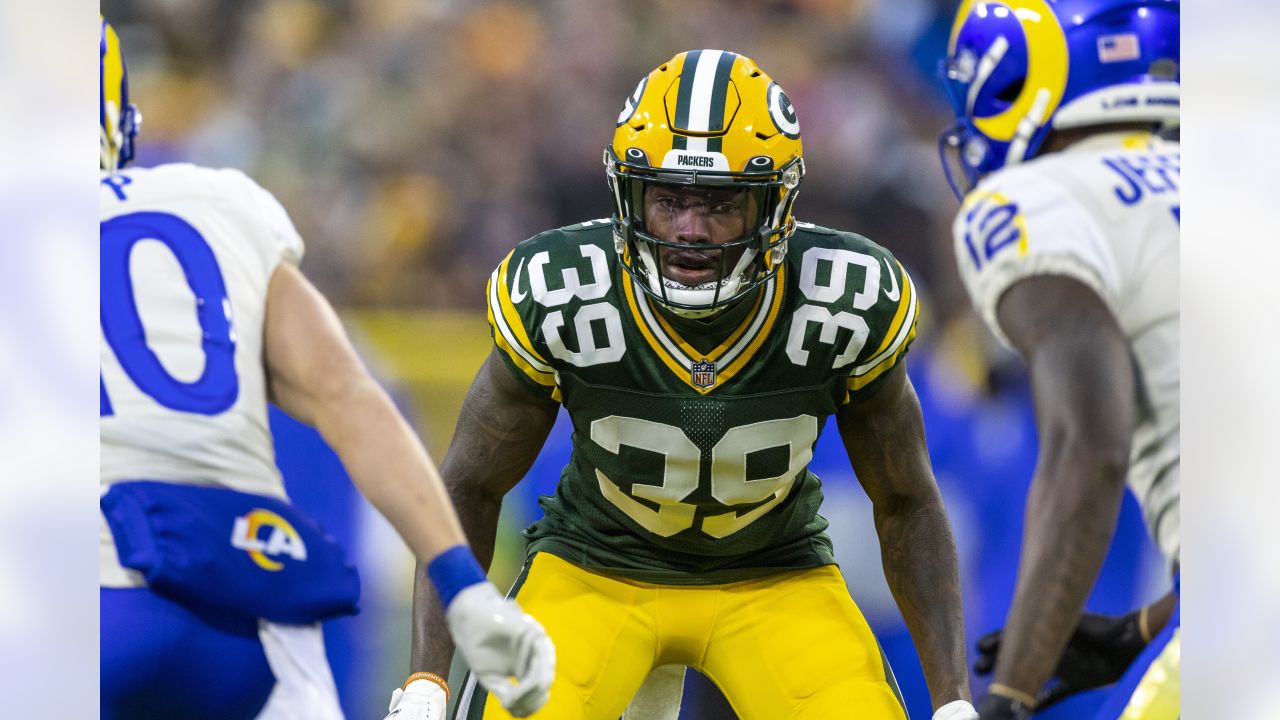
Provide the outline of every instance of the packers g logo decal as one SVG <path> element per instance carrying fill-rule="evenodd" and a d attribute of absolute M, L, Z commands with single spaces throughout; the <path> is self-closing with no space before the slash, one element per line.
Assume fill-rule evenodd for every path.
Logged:
<path fill-rule="evenodd" d="M 277 514 L 266 509 L 258 508 L 235 519 L 231 540 L 232 546 L 247 552 L 251 560 L 262 569 L 273 572 L 283 569 L 283 563 L 270 557 L 285 555 L 297 561 L 305 561 L 307 557 L 305 545 L 296 530 L 289 522 Z"/>
<path fill-rule="evenodd" d="M 777 83 L 773 81 L 768 88 L 768 108 L 771 120 L 780 132 L 787 137 L 793 139 L 800 139 L 800 130 L 795 110 L 786 94 Z"/>
<path fill-rule="evenodd" d="M 637 109 L 641 98 L 647 85 L 648 76 L 641 79 L 632 95 L 627 99 L 622 110 L 617 119 L 617 127 L 623 125 L 633 116 Z"/>

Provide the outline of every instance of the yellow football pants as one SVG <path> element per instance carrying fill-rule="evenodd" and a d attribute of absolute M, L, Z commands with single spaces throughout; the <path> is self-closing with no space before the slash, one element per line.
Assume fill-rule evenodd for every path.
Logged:
<path fill-rule="evenodd" d="M 617 720 L 652 668 L 667 664 L 687 665 L 706 674 L 722 691 L 742 720 L 861 718 L 867 720 L 906 720 L 905 712 L 878 645 L 835 565 L 787 572 L 760 579 L 708 586 L 673 586 L 636 581 L 588 571 L 546 552 L 536 554 L 516 597 L 523 608 L 542 623 L 557 646 L 557 671 L 548 704 L 532 717 L 547 720 Z M 510 719 L 493 696 L 471 699 L 464 693 L 457 718 Z"/>

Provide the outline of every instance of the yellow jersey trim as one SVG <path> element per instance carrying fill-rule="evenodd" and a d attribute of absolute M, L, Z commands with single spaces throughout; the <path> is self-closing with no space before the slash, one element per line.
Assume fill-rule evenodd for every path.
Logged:
<path fill-rule="evenodd" d="M 660 343 L 649 328 L 637 303 L 632 279 L 628 276 L 622 284 L 628 305 L 636 325 L 650 347 L 668 368 L 679 377 L 686 378 L 686 383 L 691 381 L 685 377 L 691 373 L 689 369 L 681 365 Z"/>
<path fill-rule="evenodd" d="M 785 291 L 785 266 L 763 286 L 763 293 L 756 300 L 756 305 L 727 339 L 706 355 L 697 351 L 675 331 L 651 304 L 641 307 L 633 281 L 624 283 L 624 294 L 633 318 L 646 342 L 667 368 L 687 385 L 704 396 L 737 374 L 758 352 L 776 324 Z M 693 383 L 691 372 L 693 363 L 701 358 L 717 364 L 716 383 L 710 387 L 699 387 Z M 719 361 L 728 355 L 728 363 L 723 369 L 719 367 Z M 748 336 L 753 326 L 757 329 Z"/>
<path fill-rule="evenodd" d="M 513 250 L 492 274 L 487 287 L 489 297 L 488 310 L 488 320 L 494 331 L 495 343 L 509 358 L 515 366 L 536 383 L 552 389 L 551 397 L 558 402 L 562 399 L 556 371 L 535 351 L 507 289 L 507 272 Z"/>
<path fill-rule="evenodd" d="M 705 360 L 716 361 L 741 337 L 757 314 L 765 296 L 762 292 L 756 299 L 751 311 L 729 337 L 718 346 L 705 355 Z M 646 297 L 645 301 L 650 303 L 650 308 L 654 310 L 653 316 L 658 322 L 664 332 L 688 358 L 699 358 L 703 355 L 684 339 L 655 308 L 651 298 Z"/>
<path fill-rule="evenodd" d="M 913 281 L 904 271 L 902 275 L 903 296 L 900 301 L 899 311 L 890 327 L 893 332 L 886 332 L 886 339 L 867 362 L 855 367 L 848 380 L 848 390 L 853 391 L 861 389 L 897 364 L 898 360 L 916 336 L 916 326 L 919 314 L 919 304 Z"/>
<path fill-rule="evenodd" d="M 914 301 L 914 295 L 913 290 L 906 278 L 906 272 L 900 262 L 894 261 L 898 265 L 899 275 L 904 280 L 898 284 L 902 289 L 902 294 L 895 314 L 880 346 L 870 356 L 877 357 L 887 349 L 898 333 L 907 314 L 908 309 Z"/>
<path fill-rule="evenodd" d="M 785 266 L 782 266 L 775 277 L 774 294 L 764 324 L 751 341 L 749 346 L 718 375 L 726 381 L 736 375 L 755 356 L 770 334 L 777 321 L 785 292 Z"/>

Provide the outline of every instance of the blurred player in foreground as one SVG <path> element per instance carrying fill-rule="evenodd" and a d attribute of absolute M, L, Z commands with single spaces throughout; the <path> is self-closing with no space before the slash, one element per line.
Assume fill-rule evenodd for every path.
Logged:
<path fill-rule="evenodd" d="M 267 400 L 321 431 L 363 493 L 396 527 L 446 601 L 449 631 L 482 680 L 515 715 L 527 715 L 544 703 L 554 671 L 554 650 L 542 627 L 489 584 L 467 545 L 434 466 L 416 436 L 357 357 L 331 307 L 298 271 L 303 243 L 275 198 L 240 172 L 178 165 L 122 170 L 132 156 L 140 114 L 129 102 L 126 70 L 116 33 L 104 20 L 101 29 L 101 508 L 101 709 L 103 718 L 341 718 L 338 700 L 324 651 L 320 620 L 355 611 L 360 585 L 342 550 L 311 520 L 290 506 L 274 461 L 267 419 Z M 409 679 L 413 703 L 443 714 L 445 690 L 426 675 Z"/>
<path fill-rule="evenodd" d="M 540 501 L 546 515 L 527 530 L 528 556 L 513 593 L 557 643 L 560 670 L 541 718 L 616 720 L 655 666 L 692 666 L 713 679 L 742 718 L 905 718 L 897 683 L 837 567 L 820 508 L 820 482 L 807 467 L 822 425 L 834 414 L 857 476 L 873 502 L 886 576 L 919 651 L 938 719 L 977 718 L 968 698 L 955 545 L 929 462 L 919 406 L 901 360 L 916 332 L 917 290 L 890 252 L 858 235 L 796 222 L 791 209 L 804 173 L 797 116 L 782 88 L 746 57 L 717 50 L 681 52 L 643 78 L 621 112 L 604 159 L 615 202 L 615 216 L 546 232 L 518 245 L 494 272 L 487 289 L 495 347 L 470 389 L 441 472 L 482 561 L 491 557 L 502 499 L 535 461 L 562 404 L 574 423 L 573 451 L 555 494 Z M 439 631 L 444 617 L 427 583 L 418 583 L 412 669 L 446 673 L 453 650 Z M 469 681 L 461 691 L 457 718 L 509 717 Z"/>
<path fill-rule="evenodd" d="M 965 286 L 990 328 L 1024 357 L 1030 370 L 1041 448 L 1028 503 L 1018 582 L 1006 628 L 979 641 L 979 672 L 994 671 L 994 682 L 978 706 L 983 720 L 1023 717 L 1079 691 L 1118 682 L 1099 718 L 1173 718 L 1178 717 L 1180 621 L 1176 595 L 1179 557 L 1179 146 L 1158 136 L 1179 124 L 1179 0 L 966 0 L 958 12 L 951 34 L 945 73 L 958 122 L 943 135 L 944 168 L 964 203 L 954 225 L 956 255 Z M 1117 618 L 1081 613 L 1115 527 L 1127 479 L 1142 507 L 1149 530 L 1169 562 L 1175 591 L 1148 608 Z"/>

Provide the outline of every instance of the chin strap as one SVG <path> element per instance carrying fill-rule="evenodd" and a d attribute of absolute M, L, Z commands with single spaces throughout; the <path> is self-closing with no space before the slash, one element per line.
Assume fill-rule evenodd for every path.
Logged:
<path fill-rule="evenodd" d="M 731 272 L 719 280 L 719 288 L 714 280 L 701 287 L 686 286 L 661 275 L 651 249 L 647 244 L 639 246 L 637 254 L 646 271 L 650 292 L 664 300 L 663 306 L 677 315 L 690 318 L 704 318 L 725 309 L 739 295 L 744 284 L 742 274 L 756 258 L 758 251 L 754 248 L 747 248 Z M 689 305 L 694 304 L 678 297 L 674 297 L 673 293 L 686 294 L 695 292 L 708 293 L 707 307 L 675 307 L 669 303 L 674 302 Z M 719 297 L 715 296 L 718 289 Z"/>

